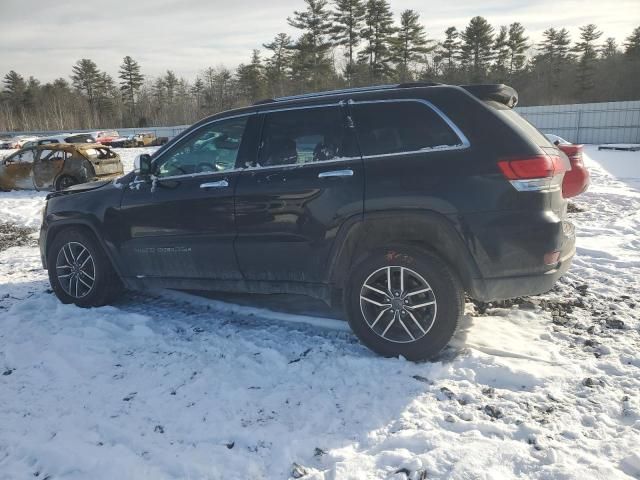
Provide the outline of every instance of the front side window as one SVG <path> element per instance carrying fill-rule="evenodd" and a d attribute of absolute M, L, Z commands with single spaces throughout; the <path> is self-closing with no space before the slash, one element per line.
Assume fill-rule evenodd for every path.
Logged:
<path fill-rule="evenodd" d="M 204 127 L 199 130 L 180 143 L 169 152 L 161 157 L 157 166 L 157 175 L 161 177 L 210 172 L 220 172 L 234 169 L 247 121 L 247 116 L 231 119 L 218 121 Z"/>
<path fill-rule="evenodd" d="M 262 139 L 263 139 L 258 162 L 260 166 L 269 166 L 301 164 L 347 158 L 354 155 L 352 143 L 346 128 L 343 112 L 339 106 L 289 110 L 269 113 L 265 116 Z"/>
<path fill-rule="evenodd" d="M 35 150 L 31 149 L 23 150 L 13 155 L 6 160 L 7 163 L 33 163 L 35 156 Z"/>
<path fill-rule="evenodd" d="M 462 145 L 462 141 L 447 123 L 432 109 L 426 104 L 416 101 L 398 101 L 394 102 L 386 102 L 357 104 L 353 106 L 353 113 L 360 144 L 363 156 L 370 156 L 408 152 L 425 151 Z"/>

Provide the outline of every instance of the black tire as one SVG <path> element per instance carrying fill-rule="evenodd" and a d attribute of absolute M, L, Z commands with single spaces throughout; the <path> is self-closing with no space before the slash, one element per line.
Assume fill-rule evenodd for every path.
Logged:
<path fill-rule="evenodd" d="M 52 289 L 61 302 L 68 304 L 73 303 L 81 307 L 95 307 L 109 304 L 123 289 L 121 281 L 113 268 L 109 259 L 92 233 L 81 228 L 71 227 L 60 232 L 54 239 L 48 251 L 47 260 L 49 279 Z M 70 252 L 66 257 L 62 254 L 67 253 L 71 243 L 77 256 L 79 249 L 78 245 L 85 248 L 91 257 L 93 268 L 86 277 L 80 277 L 92 284 L 89 290 L 80 282 L 80 294 L 85 293 L 79 297 L 75 296 L 78 290 L 70 287 L 71 281 L 65 288 L 62 284 L 63 279 L 59 278 L 59 274 L 64 276 L 71 267 L 59 267 L 59 254 L 63 264 L 65 258 L 74 258 Z M 86 259 L 86 253 L 82 257 L 78 257 L 78 264 Z M 89 280 L 91 272 L 93 277 L 93 283 Z M 66 247 L 65 252 L 61 250 Z"/>
<path fill-rule="evenodd" d="M 59 177 L 58 177 L 55 182 L 55 190 L 58 191 L 62 190 L 71 186 L 79 183 L 78 180 L 71 176 L 67 175 L 63 175 Z"/>
<path fill-rule="evenodd" d="M 464 312 L 464 290 L 457 276 L 450 267 L 434 254 L 414 247 L 406 246 L 391 246 L 373 252 L 355 267 L 350 274 L 344 293 L 344 305 L 349 323 L 353 331 L 366 346 L 378 354 L 388 357 L 402 356 L 413 361 L 428 360 L 437 355 L 449 342 L 455 333 L 460 319 Z M 371 279 L 388 277 L 375 277 L 375 275 L 386 275 L 387 271 L 392 272 L 391 286 L 398 285 L 400 272 L 404 272 L 406 282 L 414 282 L 413 292 L 422 290 L 426 292 L 418 295 L 409 291 L 409 287 L 400 295 L 400 299 L 405 298 L 404 302 L 413 305 L 402 305 L 403 301 L 396 303 L 382 316 L 377 325 L 371 314 L 369 323 L 365 318 L 368 308 L 384 310 L 382 306 L 369 307 L 369 302 L 361 300 L 361 292 L 370 292 L 369 288 L 363 286 L 365 282 L 388 291 L 381 283 L 373 284 Z M 385 305 L 400 301 L 391 295 L 387 298 L 379 293 L 364 294 Z M 383 337 L 381 330 L 388 324 L 386 336 L 394 336 L 393 341 Z M 426 304 L 435 300 L 435 306 L 419 307 L 421 301 Z M 419 281 L 424 281 L 428 284 L 422 289 L 417 286 Z M 423 316 L 414 321 L 420 310 Z M 396 310 L 399 318 L 406 322 L 396 321 Z M 401 290 L 392 289 L 394 295 Z M 375 331 L 370 324 L 379 330 Z"/>

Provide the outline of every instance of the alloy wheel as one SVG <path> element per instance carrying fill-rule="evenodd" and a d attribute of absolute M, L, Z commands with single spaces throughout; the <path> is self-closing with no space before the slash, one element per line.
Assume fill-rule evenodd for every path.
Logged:
<path fill-rule="evenodd" d="M 436 318 L 437 310 L 437 303 L 434 293 L 429 284 L 420 274 L 404 266 L 387 266 L 376 270 L 367 277 L 360 291 L 360 305 L 362 314 L 369 328 L 379 336 L 388 341 L 399 343 L 408 343 L 416 341 L 425 336 L 432 328 Z"/>
<path fill-rule="evenodd" d="M 85 297 L 94 287 L 96 275 L 95 262 L 90 252 L 85 246 L 78 242 L 68 242 L 62 247 L 58 253 L 56 261 L 56 275 L 59 283 L 65 293 L 77 299 Z"/>

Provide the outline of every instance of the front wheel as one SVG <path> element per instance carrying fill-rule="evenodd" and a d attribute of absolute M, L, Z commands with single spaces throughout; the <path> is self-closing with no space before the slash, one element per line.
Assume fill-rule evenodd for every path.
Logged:
<path fill-rule="evenodd" d="M 100 306 L 110 303 L 121 290 L 122 285 L 107 256 L 93 235 L 84 229 L 76 228 L 70 228 L 59 233 L 54 239 L 48 251 L 47 260 L 48 274 L 51 286 L 57 297 L 64 303 L 73 303 L 82 307 L 93 307 Z"/>
<path fill-rule="evenodd" d="M 426 360 L 434 357 L 446 346 L 456 331 L 458 323 L 464 311 L 464 292 L 459 280 L 450 267 L 434 254 L 411 247 L 390 247 L 373 252 L 353 270 L 345 294 L 345 308 L 351 328 L 365 345 L 375 352 L 388 357 L 401 355 L 410 360 Z"/>

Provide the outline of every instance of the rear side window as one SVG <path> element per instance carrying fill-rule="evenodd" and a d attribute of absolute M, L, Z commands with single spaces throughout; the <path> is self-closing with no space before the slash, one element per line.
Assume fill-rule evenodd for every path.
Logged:
<path fill-rule="evenodd" d="M 262 137 L 263 141 L 259 157 L 259 165 L 264 166 L 303 164 L 349 157 L 354 156 L 354 149 L 345 125 L 345 118 L 341 107 L 316 107 L 318 108 L 299 109 L 268 113 L 265 117 Z"/>
<path fill-rule="evenodd" d="M 116 158 L 116 153 L 112 150 L 105 148 L 91 148 L 83 150 L 88 158 L 107 159 Z"/>
<path fill-rule="evenodd" d="M 363 156 L 369 156 L 417 151 L 460 146 L 463 142 L 448 124 L 434 111 L 426 104 L 416 101 L 387 102 L 357 104 L 352 108 L 361 150 Z"/>

